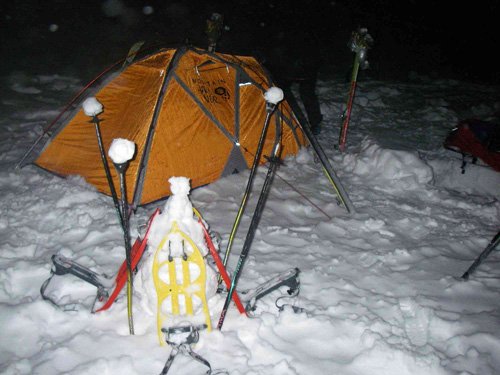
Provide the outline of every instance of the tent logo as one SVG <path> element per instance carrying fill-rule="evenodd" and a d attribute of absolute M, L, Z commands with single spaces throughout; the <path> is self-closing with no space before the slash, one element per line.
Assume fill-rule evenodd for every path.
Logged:
<path fill-rule="evenodd" d="M 216 94 L 222 97 L 223 99 L 228 100 L 230 99 L 230 95 L 228 91 L 225 87 L 219 86 L 220 87 L 216 87 L 214 91 L 215 93 Z"/>

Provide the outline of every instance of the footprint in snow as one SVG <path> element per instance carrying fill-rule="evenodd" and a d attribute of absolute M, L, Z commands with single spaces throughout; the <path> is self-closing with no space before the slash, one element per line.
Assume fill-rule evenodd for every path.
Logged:
<path fill-rule="evenodd" d="M 427 344 L 429 337 L 429 325 L 431 316 L 431 312 L 428 308 L 420 306 L 417 302 L 410 298 L 401 298 L 399 301 L 399 305 L 404 321 L 404 328 L 407 336 L 412 344 L 416 346 L 423 346 Z"/>

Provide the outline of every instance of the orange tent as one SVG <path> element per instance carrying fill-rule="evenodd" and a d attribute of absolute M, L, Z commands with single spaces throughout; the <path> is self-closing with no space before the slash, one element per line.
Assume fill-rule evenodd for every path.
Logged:
<path fill-rule="evenodd" d="M 34 161 L 36 165 L 59 175 L 80 175 L 102 192 L 109 195 L 110 191 L 101 160 L 96 138 L 95 128 L 79 104 L 92 94 L 103 105 L 104 111 L 99 116 L 104 149 L 108 150 L 113 138 L 123 138 L 135 142 L 137 151 L 126 172 L 127 196 L 134 206 L 146 204 L 170 195 L 168 180 L 171 176 L 184 176 L 191 179 L 192 188 L 210 183 L 224 176 L 249 168 L 252 163 L 266 115 L 264 93 L 273 83 L 264 68 L 253 58 L 216 53 L 189 47 L 177 49 L 164 49 L 139 59 L 118 72 L 109 75 L 81 95 L 73 112 L 57 123 L 49 138 Z M 272 117 L 262 156 L 270 154 L 275 132 L 274 123 L 282 127 L 282 157 L 295 153 L 307 142 L 289 104 L 282 102 Z M 119 185 L 119 178 L 111 167 L 115 187 Z"/>

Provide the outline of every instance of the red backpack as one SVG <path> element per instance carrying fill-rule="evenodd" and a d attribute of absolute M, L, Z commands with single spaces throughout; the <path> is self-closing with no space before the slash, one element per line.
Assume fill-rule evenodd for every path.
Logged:
<path fill-rule="evenodd" d="M 444 145 L 445 148 L 462 154 L 463 159 L 462 168 L 462 174 L 465 171 L 466 157 L 471 157 L 474 164 L 478 158 L 490 166 L 495 170 L 500 172 L 500 126 L 496 124 L 476 119 L 468 119 L 460 122 L 449 134 L 445 140 Z"/>

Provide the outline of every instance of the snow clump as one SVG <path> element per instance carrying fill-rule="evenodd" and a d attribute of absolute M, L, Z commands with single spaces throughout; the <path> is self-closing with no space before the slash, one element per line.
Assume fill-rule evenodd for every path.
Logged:
<path fill-rule="evenodd" d="M 135 143 L 126 139 L 116 138 L 112 142 L 108 152 L 108 156 L 112 159 L 113 163 L 118 164 L 122 164 L 131 160 L 135 153 Z"/>
<path fill-rule="evenodd" d="M 103 105 L 94 97 L 89 97 L 84 101 L 82 105 L 85 115 L 92 117 L 97 115 L 103 112 Z"/>

